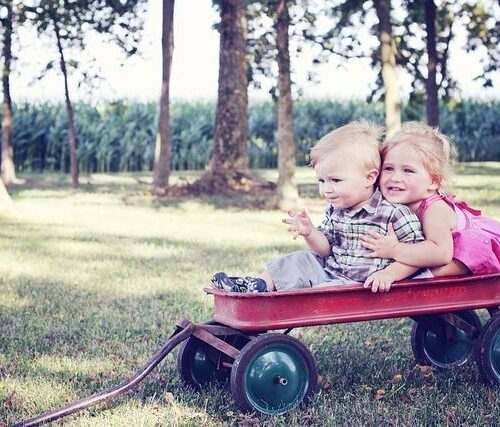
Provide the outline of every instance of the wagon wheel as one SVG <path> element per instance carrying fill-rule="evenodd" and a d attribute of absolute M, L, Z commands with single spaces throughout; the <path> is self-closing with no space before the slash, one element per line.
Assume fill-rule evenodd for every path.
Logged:
<path fill-rule="evenodd" d="M 305 345 L 297 339 L 287 335 L 271 333 L 259 336 L 245 345 L 235 360 L 231 372 L 231 391 L 234 399 L 243 412 L 257 412 L 274 415 L 286 413 L 311 397 L 317 387 L 317 369 L 313 356 Z"/>
<path fill-rule="evenodd" d="M 431 328 L 427 325 L 417 322 L 414 323 L 411 334 L 411 345 L 414 356 L 418 364 L 432 366 L 439 369 L 447 369 L 465 364 L 475 355 L 476 344 L 472 335 L 458 328 L 448 324 L 443 320 L 436 317 L 435 327 Z M 466 310 L 455 314 L 476 328 L 482 330 L 481 322 L 476 313 L 472 310 Z"/>
<path fill-rule="evenodd" d="M 230 367 L 221 365 L 223 361 L 231 362 L 233 360 L 222 353 L 204 342 L 195 337 L 191 336 L 181 344 L 177 358 L 177 367 L 180 378 L 184 384 L 190 386 L 196 390 L 200 390 L 212 381 L 225 381 L 229 379 L 230 371 Z M 242 348 L 249 340 L 241 335 L 232 335 L 230 336 L 218 336 L 222 339 L 237 348 Z M 205 324 L 217 324 L 218 323 L 210 321 Z"/>
<path fill-rule="evenodd" d="M 478 366 L 486 382 L 495 385 L 500 385 L 500 315 L 497 315 L 488 320 L 485 326 L 480 340 L 477 358 Z"/>

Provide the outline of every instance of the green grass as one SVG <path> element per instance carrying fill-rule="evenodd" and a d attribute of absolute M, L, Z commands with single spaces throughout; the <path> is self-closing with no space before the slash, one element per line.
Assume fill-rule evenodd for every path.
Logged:
<path fill-rule="evenodd" d="M 201 322 L 211 318 L 213 300 L 202 291 L 212 273 L 221 270 L 237 273 L 259 274 L 266 259 L 301 248 L 300 242 L 291 240 L 280 221 L 282 213 L 253 207 L 247 198 L 206 197 L 157 201 L 148 194 L 150 176 L 120 175 L 83 176 L 81 191 L 70 190 L 67 177 L 45 175 L 32 177 L 26 185 L 11 189 L 17 212 L 0 216 L 0 421 L 9 424 L 108 388 L 131 376 L 167 339 L 179 317 Z M 70 426 L 243 425 L 500 425 L 500 390 L 483 385 L 474 364 L 445 373 L 425 372 L 416 369 L 409 345 L 410 320 L 402 319 L 391 320 L 300 329 L 291 332 L 309 345 L 320 371 L 320 391 L 309 406 L 281 417 L 258 417 L 240 414 L 227 389 L 214 385 L 200 395 L 180 385 L 173 353 L 135 390 L 109 403 L 70 417 L 64 422 Z M 458 166 L 455 193 L 488 215 L 500 219 L 500 163 L 478 163 Z M 322 203 L 317 198 L 313 173 L 309 168 L 297 170 L 304 201 L 317 221 L 322 217 Z M 265 178 L 276 179 L 276 171 L 259 171 Z M 379 389 L 386 390 L 384 399 L 374 399 Z M 183 174 L 190 180 L 198 174 Z"/>

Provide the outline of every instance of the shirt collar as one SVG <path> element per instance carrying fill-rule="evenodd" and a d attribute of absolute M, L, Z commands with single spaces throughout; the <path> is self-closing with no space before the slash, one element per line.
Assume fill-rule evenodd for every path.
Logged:
<path fill-rule="evenodd" d="M 363 210 L 370 214 L 375 214 L 379 206 L 383 199 L 383 197 L 378 187 L 373 193 L 371 197 L 367 200 L 365 204 L 358 209 L 354 211 L 351 209 L 343 209 L 344 213 L 348 215 L 348 216 L 352 216 L 358 213 Z"/>

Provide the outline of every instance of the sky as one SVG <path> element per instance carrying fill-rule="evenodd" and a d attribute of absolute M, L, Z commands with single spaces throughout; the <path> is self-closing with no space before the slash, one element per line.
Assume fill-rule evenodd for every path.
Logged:
<path fill-rule="evenodd" d="M 78 61 L 87 62 L 93 55 L 100 68 L 99 73 L 103 78 L 98 88 L 91 89 L 85 86 L 77 87 L 73 79 L 70 89 L 72 98 L 97 101 L 104 99 L 130 98 L 142 101 L 159 99 L 161 80 L 161 0 L 149 0 L 141 49 L 142 54 L 125 60 L 118 48 L 101 42 L 96 38 L 90 38 L 86 51 L 78 54 Z M 212 27 L 217 20 L 217 13 L 212 7 L 212 0 L 196 0 L 196 7 L 192 0 L 179 0 L 175 2 L 174 23 L 174 52 L 171 75 L 171 99 L 214 99 L 217 95 L 219 35 Z M 304 50 L 299 58 L 292 58 L 293 80 L 306 98 L 364 99 L 370 93 L 370 86 L 375 76 L 368 59 L 358 59 L 343 63 L 334 56 L 329 63 L 315 68 L 320 84 L 315 84 L 307 81 L 307 75 L 311 68 L 312 51 Z M 41 100 L 46 99 L 63 100 L 63 84 L 59 73 L 53 73 L 40 80 L 33 79 L 44 66 L 48 58 L 58 58 L 53 41 L 38 38 L 31 31 L 23 31 L 20 35 L 20 48 L 11 81 L 13 99 Z M 485 91 L 473 78 L 479 70 L 478 55 L 466 54 L 456 47 L 463 41 L 463 35 L 458 34 L 455 45 L 451 47 L 450 72 L 457 79 L 464 97 L 500 98 L 500 76 L 496 77 L 494 88 Z M 250 87 L 249 98 L 266 98 L 270 81 L 259 91 Z M 400 72 L 399 83 L 404 92 L 409 86 L 409 82 Z"/>

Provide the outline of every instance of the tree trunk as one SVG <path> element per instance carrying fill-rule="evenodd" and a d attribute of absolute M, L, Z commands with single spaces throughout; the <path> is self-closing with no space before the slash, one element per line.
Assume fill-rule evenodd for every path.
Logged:
<path fill-rule="evenodd" d="M 17 182 L 13 157 L 13 121 L 12 106 L 10 92 L 10 77 L 12 54 L 11 48 L 13 27 L 13 7 L 12 0 L 7 0 L 5 4 L 7 12 L 7 16 L 4 20 L 3 49 L 3 55 L 4 61 L 2 77 L 3 95 L 2 130 L 1 165 L 1 176 L 4 184 L 7 185 Z"/>
<path fill-rule="evenodd" d="M 227 181 L 233 179 L 238 180 L 238 174 L 249 175 L 249 167 L 247 141 L 247 119 L 248 99 L 247 92 L 246 33 L 245 0 L 221 0 L 220 5 L 221 12 L 218 93 L 214 133 L 214 141 L 208 171 L 210 176 L 223 178 L 221 184 L 231 185 Z"/>
<path fill-rule="evenodd" d="M 158 132 L 156 140 L 153 188 L 157 192 L 168 187 L 169 178 L 171 170 L 171 135 L 169 121 L 169 90 L 171 67 L 174 46 L 173 35 L 173 16 L 175 0 L 163 0 L 162 46 L 162 85 L 160 101 L 160 110 L 158 128 Z"/>
<path fill-rule="evenodd" d="M 10 197 L 7 191 L 3 181 L 4 180 L 0 179 L 0 212 L 2 211 L 1 207 L 6 206 L 10 206 L 12 202 Z"/>
<path fill-rule="evenodd" d="M 290 17 L 288 11 L 288 7 L 287 0 L 279 0 L 277 4 L 276 15 L 276 29 L 277 59 L 279 72 L 278 83 L 278 129 L 277 134 L 278 156 L 278 170 L 279 174 L 277 190 L 278 196 L 278 203 L 283 208 L 291 207 L 298 201 L 298 193 L 297 186 L 295 182 L 295 171 L 296 165 L 294 139 L 293 114 L 293 103 L 291 89 L 290 62 L 289 47 L 289 33 Z"/>
<path fill-rule="evenodd" d="M 68 119 L 68 137 L 70 156 L 70 168 L 73 188 L 79 188 L 78 173 L 77 148 L 76 132 L 74 122 L 74 113 L 69 94 L 67 70 L 59 29 L 56 21 L 54 21 L 54 26 L 58 49 L 60 56 L 60 66 L 64 79 L 65 97 L 65 101 Z"/>
<path fill-rule="evenodd" d="M 436 44 L 436 6 L 433 0 L 423 0 L 425 15 L 427 54 L 428 52 L 428 61 L 427 65 L 428 75 L 426 81 L 426 90 L 427 98 L 426 102 L 427 118 L 427 123 L 432 126 L 439 126 L 438 94 L 437 77 L 436 78 L 438 60 Z"/>
<path fill-rule="evenodd" d="M 392 32 L 392 27 L 390 17 L 390 11 L 391 7 L 390 0 L 374 0 L 375 7 L 379 23 L 378 26 L 379 31 L 380 51 L 381 68 L 382 78 L 385 90 L 385 110 L 387 134 L 391 135 L 401 127 L 400 99 L 397 81 L 396 58 L 396 47 L 394 38 Z"/>

